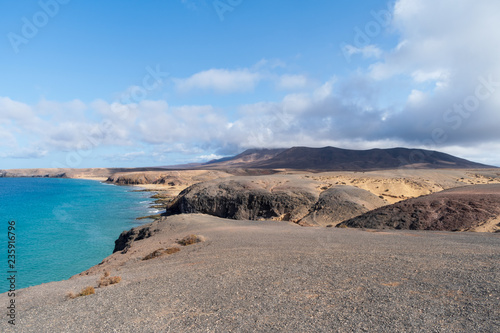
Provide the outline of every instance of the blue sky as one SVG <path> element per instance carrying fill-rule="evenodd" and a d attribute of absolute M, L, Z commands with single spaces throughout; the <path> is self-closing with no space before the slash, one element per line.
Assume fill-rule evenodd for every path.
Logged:
<path fill-rule="evenodd" d="M 493 0 L 465 1 L 440 0 L 356 1 L 347 2 L 282 0 L 268 1 L 230 0 L 112 1 L 42 0 L 21 2 L 0 1 L 0 168 L 153 166 L 203 161 L 257 147 L 330 146 L 359 149 L 402 146 L 439 150 L 481 162 L 500 165 L 500 136 L 498 132 L 500 97 L 499 37 L 496 32 L 499 3 Z"/>

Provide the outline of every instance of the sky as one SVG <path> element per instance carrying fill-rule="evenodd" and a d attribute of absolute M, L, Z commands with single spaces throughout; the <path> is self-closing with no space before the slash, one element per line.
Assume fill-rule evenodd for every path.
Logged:
<path fill-rule="evenodd" d="M 68 167 L 131 167 L 160 166 L 205 161 L 239 153 L 249 148 L 323 147 L 330 146 L 352 149 L 404 147 L 436 150 L 487 164 L 500 166 L 500 27 L 500 2 L 496 0 L 375 0 L 371 1 L 291 0 L 171 0 L 130 1 L 62 0 L 15 1 L 0 0 L 0 169 Z"/>

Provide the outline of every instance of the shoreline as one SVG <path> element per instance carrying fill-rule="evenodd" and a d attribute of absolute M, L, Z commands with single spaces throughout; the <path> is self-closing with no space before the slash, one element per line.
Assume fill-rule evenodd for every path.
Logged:
<path fill-rule="evenodd" d="M 96 265 L 107 257 L 112 254 L 114 242 L 119 237 L 120 233 L 134 227 L 139 227 L 154 220 L 151 216 L 162 213 L 161 211 L 154 207 L 155 201 L 149 194 L 137 195 L 131 197 L 137 206 L 142 208 L 143 213 L 131 209 L 127 219 L 131 222 L 125 224 L 110 236 L 112 241 L 106 246 L 109 250 L 95 258 L 91 264 L 82 269 L 84 270 L 88 269 Z M 82 267 L 75 271 L 68 273 L 64 272 L 56 276 L 49 277 L 50 280 L 46 280 L 45 274 L 42 279 L 45 282 L 38 282 L 37 284 L 31 285 L 32 282 L 26 281 L 27 286 L 23 286 L 20 290 L 44 284 L 63 281 L 71 278 L 72 276 L 80 274 Z M 103 177 L 86 177 L 64 178 L 32 177 L 7 177 L 5 178 L 31 179 L 66 179 L 69 183 L 72 180 L 81 180 L 101 183 L 91 186 L 110 185 L 116 184 L 106 183 L 107 178 Z M 61 218 L 66 218 L 67 214 L 61 209 L 55 211 L 55 215 L 54 219 Z M 22 274 L 31 273 L 34 268 L 30 266 L 23 269 Z M 139 187 L 127 185 L 128 189 L 123 189 L 127 192 L 132 192 Z M 29 217 L 23 216 L 19 216 L 11 219 L 18 221 L 23 221 Z M 111 216 L 116 208 L 110 206 L 106 209 Z M 107 190 L 99 190 L 104 192 L 103 196 L 108 196 L 112 193 Z M 37 259 L 33 259 L 30 255 L 30 262 L 37 262 Z M 66 251 L 63 247 L 58 249 L 62 251 Z M 61 205 L 56 202 L 56 208 Z M 41 180 L 39 184 L 45 184 Z M 53 226 L 57 223 L 56 219 Z M 101 245 L 106 244 L 101 242 Z M 60 207 L 66 207 L 64 205 Z M 124 219 L 120 218 L 120 221 Z M 45 187 L 44 185 L 39 186 Z M 33 249 L 33 247 L 28 248 Z"/>
<path fill-rule="evenodd" d="M 457 331 L 491 330 L 499 324 L 495 311 L 500 283 L 495 277 L 496 258 L 500 253 L 500 239 L 493 234 L 385 230 L 381 232 L 368 232 L 360 229 L 304 228 L 287 222 L 229 220 L 198 214 L 188 214 L 169 217 L 137 228 L 155 231 L 149 238 L 133 241 L 127 253 L 116 252 L 88 270 L 67 280 L 30 287 L 19 291 L 19 324 L 25 332 L 64 330 L 73 331 L 86 327 L 94 331 L 124 330 L 147 331 L 204 331 L 216 327 L 222 331 L 243 330 L 272 330 L 285 331 L 324 330 L 354 331 L 364 329 L 369 331 L 386 330 L 392 331 L 453 328 Z M 70 299 L 65 295 L 95 284 L 104 271 L 121 278 L 120 282 L 110 286 L 97 288 L 94 295 Z M 157 248 L 180 247 L 180 252 L 149 260 L 142 259 Z M 195 245 L 181 246 L 176 241 L 189 234 L 202 235 L 205 240 Z"/>

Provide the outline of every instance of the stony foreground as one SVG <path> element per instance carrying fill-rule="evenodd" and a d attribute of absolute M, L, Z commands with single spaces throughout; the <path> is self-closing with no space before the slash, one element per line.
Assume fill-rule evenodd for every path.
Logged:
<path fill-rule="evenodd" d="M 178 215 L 144 227 L 151 230 L 149 238 L 134 242 L 125 254 L 117 252 L 84 274 L 65 281 L 46 284 L 21 290 L 17 296 L 18 314 L 17 332 L 243 332 L 266 331 L 299 332 L 422 332 L 500 332 L 500 261 L 500 239 L 498 234 L 401 231 L 374 232 L 355 229 L 321 228 L 305 228 L 286 222 L 267 222 L 226 220 L 204 215 Z M 65 297 L 69 291 L 77 292 L 89 285 L 97 286 L 96 282 L 106 269 L 122 279 L 120 283 L 96 289 L 96 294 L 72 299 Z M 179 246 L 180 252 L 145 261 L 140 260 L 155 249 Z M 174 241 L 190 234 L 204 235 L 205 242 L 187 246 L 178 245 Z M 0 324 L 0 332 L 12 331 L 4 317 Z M 0 299 L 7 300 L 6 293 Z"/>

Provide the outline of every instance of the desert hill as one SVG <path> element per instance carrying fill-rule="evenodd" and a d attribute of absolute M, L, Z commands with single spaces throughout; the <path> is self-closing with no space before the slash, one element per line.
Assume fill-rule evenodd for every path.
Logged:
<path fill-rule="evenodd" d="M 343 222 L 339 226 L 362 228 L 385 229 L 437 230 L 456 231 L 495 231 L 500 230 L 500 184 L 490 184 L 488 185 L 476 185 L 460 187 L 446 190 L 436 193 L 406 200 L 387 206 L 379 208 Z"/>
<path fill-rule="evenodd" d="M 318 148 L 295 147 L 288 149 L 266 149 L 262 150 L 254 149 L 248 150 L 232 158 L 212 161 L 197 168 L 228 168 L 237 167 L 244 168 L 283 169 L 346 171 L 381 170 L 385 169 L 406 168 L 432 169 L 445 168 L 455 169 L 470 168 L 492 168 L 490 166 L 470 161 L 447 154 L 435 151 L 420 149 L 397 148 L 385 149 L 353 150 L 330 147 Z"/>
<path fill-rule="evenodd" d="M 176 197 L 167 209 L 167 215 L 199 213 L 225 218 L 243 220 L 267 220 L 290 221 L 305 226 L 320 226 L 335 225 L 345 220 L 362 214 L 368 211 L 389 204 L 371 192 L 353 186 L 337 185 L 330 187 L 319 180 L 293 175 L 272 175 L 270 176 L 236 177 L 228 177 L 195 184 L 185 189 Z"/>

